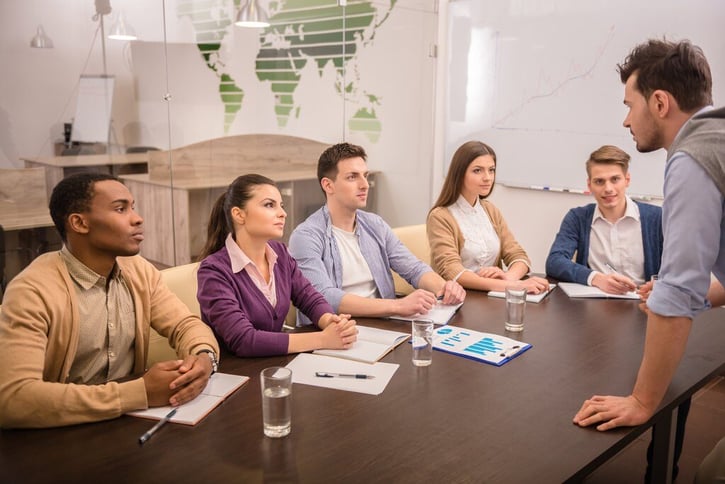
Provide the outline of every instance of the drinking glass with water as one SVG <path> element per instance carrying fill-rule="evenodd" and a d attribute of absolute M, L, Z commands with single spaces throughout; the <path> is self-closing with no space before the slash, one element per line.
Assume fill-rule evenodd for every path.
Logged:
<path fill-rule="evenodd" d="M 263 409 L 263 419 L 264 433 L 266 436 L 275 438 L 287 436 L 291 430 L 291 401 L 292 371 L 284 367 L 270 367 L 261 371 L 260 375 Z"/>
<path fill-rule="evenodd" d="M 505 293 L 506 299 L 506 311 L 505 330 L 513 332 L 518 332 L 523 331 L 524 325 L 524 319 L 526 299 L 527 289 L 521 285 L 511 285 L 506 287 Z"/>
<path fill-rule="evenodd" d="M 412 342 L 413 352 L 412 363 L 416 366 L 426 366 L 430 365 L 432 361 L 433 345 L 433 332 L 434 324 L 432 320 L 429 319 L 425 320 L 412 320 Z"/>

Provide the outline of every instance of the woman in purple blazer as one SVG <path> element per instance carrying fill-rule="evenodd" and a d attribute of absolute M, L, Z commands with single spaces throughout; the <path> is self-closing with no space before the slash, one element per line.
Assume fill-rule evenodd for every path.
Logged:
<path fill-rule="evenodd" d="M 341 349 L 350 347 L 357 338 L 357 327 L 349 315 L 336 315 L 330 305 L 302 274 L 283 243 L 272 240 L 282 236 L 286 217 L 280 193 L 273 181 L 260 175 L 249 174 L 238 177 L 218 199 L 212 211 L 208 227 L 208 236 L 198 273 L 198 296 L 203 320 L 209 324 L 223 344 L 238 356 L 267 356 L 301 352 L 324 348 Z M 322 331 L 296 334 L 281 332 L 291 302 L 314 322 Z"/>

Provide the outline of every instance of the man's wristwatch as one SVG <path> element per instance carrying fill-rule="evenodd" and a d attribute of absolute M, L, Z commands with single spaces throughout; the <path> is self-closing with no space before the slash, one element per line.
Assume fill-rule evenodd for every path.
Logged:
<path fill-rule="evenodd" d="M 214 351 L 207 349 L 203 349 L 196 353 L 197 356 L 203 353 L 206 353 L 211 361 L 212 369 L 211 375 L 215 374 L 218 370 L 218 359 Z"/>

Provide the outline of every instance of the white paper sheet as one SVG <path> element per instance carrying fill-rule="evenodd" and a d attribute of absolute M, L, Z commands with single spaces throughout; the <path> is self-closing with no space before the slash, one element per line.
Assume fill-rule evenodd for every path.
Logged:
<path fill-rule="evenodd" d="M 379 362 L 370 364 L 333 357 L 305 353 L 301 353 L 286 366 L 292 370 L 292 382 L 341 390 L 377 395 L 383 392 L 399 365 L 395 364 Z M 357 374 L 365 374 L 374 376 L 374 379 L 360 379 L 340 377 L 327 378 L 315 376 L 315 372 Z"/>

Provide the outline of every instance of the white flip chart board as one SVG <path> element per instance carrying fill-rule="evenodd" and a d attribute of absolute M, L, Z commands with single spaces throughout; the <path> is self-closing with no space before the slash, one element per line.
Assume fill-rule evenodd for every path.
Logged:
<path fill-rule="evenodd" d="M 108 143 L 114 87 L 114 78 L 110 76 L 81 76 L 79 84 L 77 102 L 71 137 L 72 141 L 93 143 L 97 142 Z"/>

